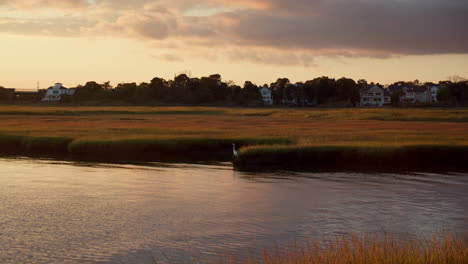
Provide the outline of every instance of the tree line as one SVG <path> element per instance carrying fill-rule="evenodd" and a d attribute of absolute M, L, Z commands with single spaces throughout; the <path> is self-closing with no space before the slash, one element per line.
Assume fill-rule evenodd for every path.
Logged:
<path fill-rule="evenodd" d="M 140 105 L 149 105 L 162 104 L 173 105 L 177 104 L 188 105 L 212 105 L 235 106 L 260 106 L 264 105 L 260 91 L 263 86 L 272 89 L 273 105 L 312 106 L 340 102 L 344 102 L 349 106 L 356 106 L 360 100 L 359 90 L 370 85 L 382 85 L 368 82 L 362 79 L 357 81 L 349 78 L 334 79 L 327 77 L 320 77 L 304 82 L 293 83 L 287 78 L 279 78 L 275 82 L 259 86 L 247 80 L 242 87 L 231 81 L 223 81 L 220 74 L 213 74 L 206 77 L 192 78 L 184 74 L 179 74 L 171 80 L 155 77 L 148 83 L 121 83 L 114 87 L 108 82 L 100 84 L 94 81 L 90 81 L 83 85 L 78 85 L 73 96 L 61 95 L 61 103 L 92 104 L 109 104 L 122 103 Z M 444 81 L 437 83 L 441 88 L 437 98 L 447 105 L 468 105 L 468 81 L 464 79 L 455 81 Z M 410 87 L 425 85 L 429 86 L 437 84 L 431 83 L 420 84 L 417 80 L 413 82 L 396 82 L 391 85 L 404 85 Z M 8 90 L 0 86 L 0 101 L 6 101 L 9 97 Z M 40 95 L 45 94 L 45 90 L 40 90 Z"/>
<path fill-rule="evenodd" d="M 368 84 L 364 80 L 357 83 L 353 79 L 343 78 L 337 80 L 326 77 L 321 77 L 305 82 L 292 83 L 286 78 L 279 78 L 276 82 L 259 86 L 250 81 L 246 81 L 242 87 L 237 85 L 231 81 L 223 81 L 220 74 L 215 74 L 200 78 L 191 78 L 184 74 L 180 74 L 172 80 L 166 80 L 158 77 L 154 78 L 148 83 L 121 83 L 114 87 L 108 82 L 102 84 L 92 81 L 88 82 L 84 85 L 77 86 L 74 96 L 63 96 L 62 102 L 66 103 L 71 102 L 77 103 L 114 101 L 119 101 L 134 104 L 146 104 L 157 103 L 170 104 L 203 105 L 259 106 L 264 105 L 260 89 L 265 86 L 271 89 L 275 105 L 295 105 L 300 106 L 315 105 L 338 101 L 348 101 L 355 105 L 359 102 L 359 89 Z"/>

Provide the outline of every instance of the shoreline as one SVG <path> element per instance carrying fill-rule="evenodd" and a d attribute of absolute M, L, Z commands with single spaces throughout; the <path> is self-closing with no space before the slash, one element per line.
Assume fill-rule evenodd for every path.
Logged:
<path fill-rule="evenodd" d="M 279 170 L 298 171 L 323 171 L 396 172 L 419 171 L 468 171 L 468 146 L 426 145 L 378 146 L 309 146 L 295 145 L 292 140 L 284 139 L 202 139 L 192 138 L 170 139 L 137 139 L 97 141 L 66 138 L 19 136 L 0 135 L 0 154 L 11 156 L 20 156 L 36 158 L 49 158 L 82 161 L 118 163 L 147 162 L 184 162 L 188 163 L 213 162 L 227 162 L 232 161 L 235 169 L 246 171 L 275 171 Z M 233 159 L 232 151 L 232 143 L 240 146 L 238 158 Z"/>

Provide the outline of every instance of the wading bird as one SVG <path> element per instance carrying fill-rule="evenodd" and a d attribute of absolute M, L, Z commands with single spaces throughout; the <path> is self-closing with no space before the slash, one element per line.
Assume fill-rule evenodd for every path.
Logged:
<path fill-rule="evenodd" d="M 237 153 L 235 145 L 233 142 L 232 146 L 233 144 L 233 155 L 235 158 L 238 157 L 238 151 Z"/>

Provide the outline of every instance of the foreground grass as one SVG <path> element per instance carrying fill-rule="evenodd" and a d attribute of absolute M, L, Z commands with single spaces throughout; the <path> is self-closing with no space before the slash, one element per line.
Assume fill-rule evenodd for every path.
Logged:
<path fill-rule="evenodd" d="M 461 264 L 468 263 L 468 233 L 460 235 L 451 235 L 435 236 L 431 239 L 423 240 L 396 238 L 389 236 L 378 237 L 371 235 L 360 236 L 354 235 L 350 237 L 339 237 L 333 240 L 312 241 L 303 246 L 297 245 L 286 248 L 277 248 L 271 251 L 265 251 L 260 259 L 237 260 L 234 258 L 230 258 L 222 263 L 282 264 L 339 264 L 343 263 L 352 264 L 394 264 L 398 263 L 413 264 Z"/>
<path fill-rule="evenodd" d="M 45 154 L 93 156 L 115 159 L 157 160 L 178 158 L 204 160 L 208 159 L 231 160 L 232 150 L 231 143 L 236 143 L 240 148 L 240 155 L 236 163 L 240 168 L 255 165 L 272 167 L 283 166 L 290 169 L 324 167 L 345 169 L 352 165 L 358 168 L 370 165 L 381 168 L 404 164 L 420 166 L 424 164 L 460 165 L 460 155 L 466 155 L 468 142 L 468 109 L 334 109 L 330 110 L 312 109 L 282 109 L 272 108 L 252 109 L 193 107 L 54 107 L 0 106 L 0 153 L 23 154 Z"/>

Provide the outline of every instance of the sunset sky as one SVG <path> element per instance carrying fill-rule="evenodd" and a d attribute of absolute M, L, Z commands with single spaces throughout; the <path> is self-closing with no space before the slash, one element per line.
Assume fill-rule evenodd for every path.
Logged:
<path fill-rule="evenodd" d="M 123 82 L 148 82 L 154 77 L 173 78 L 175 73 L 190 72 L 195 78 L 219 72 L 225 80 L 232 80 L 239 84 L 250 79 L 258 84 L 269 83 L 280 77 L 287 77 L 294 81 L 303 81 L 321 76 L 360 78 L 384 84 L 401 80 L 440 81 L 452 75 L 468 77 L 468 0 L 462 0 L 87 0 L 0 0 L 0 86 L 16 88 L 35 88 L 38 80 L 43 88 L 60 81 L 69 88 L 91 80 L 99 82 L 110 81 L 114 85 Z"/>

